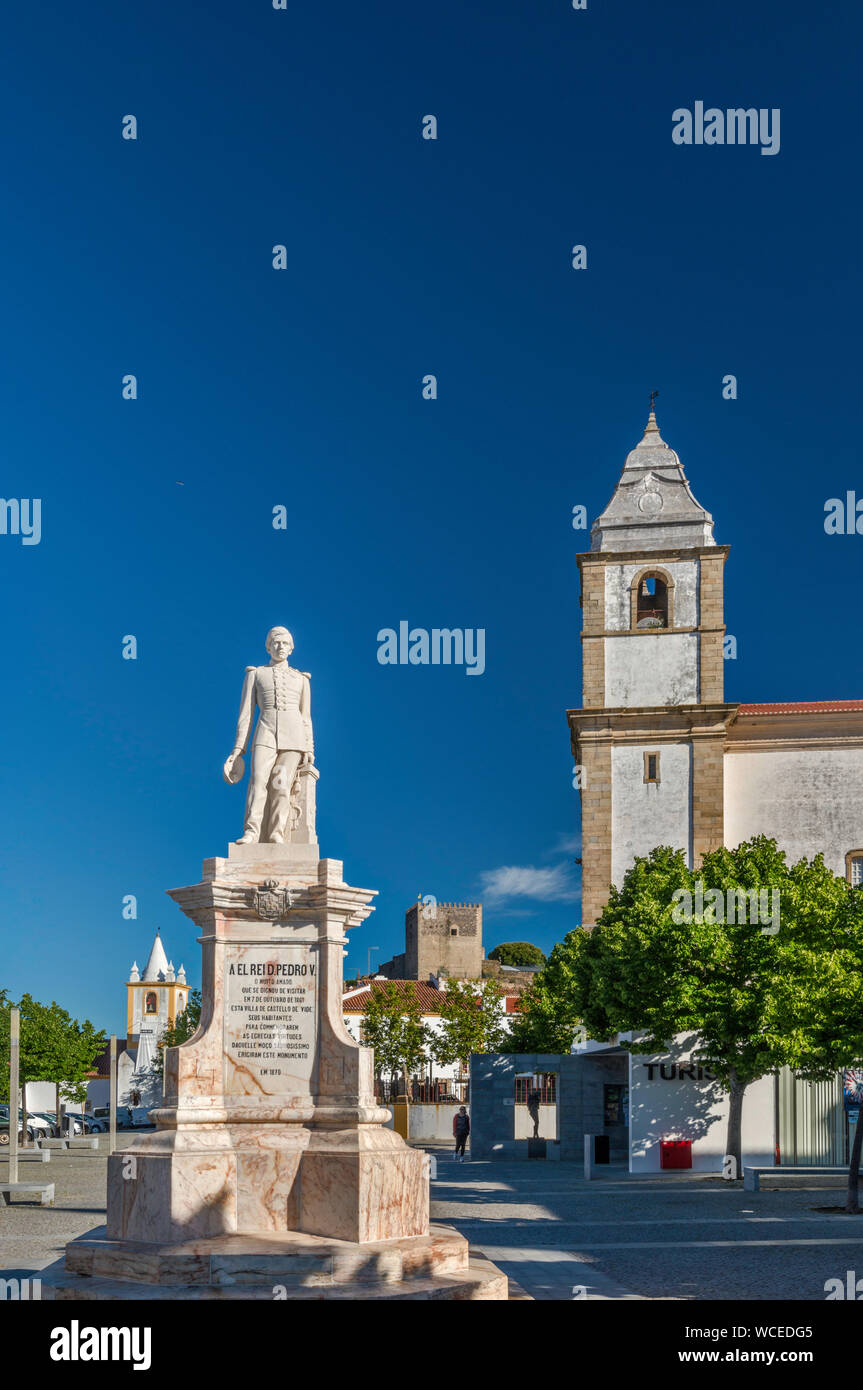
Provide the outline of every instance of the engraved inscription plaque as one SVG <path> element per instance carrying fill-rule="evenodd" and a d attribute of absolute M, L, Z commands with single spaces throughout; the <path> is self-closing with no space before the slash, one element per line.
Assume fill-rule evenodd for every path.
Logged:
<path fill-rule="evenodd" d="M 226 1096 L 271 1096 L 310 1095 L 316 1088 L 318 1021 L 318 950 L 310 944 L 300 943 L 295 946 L 235 945 L 228 948 L 225 955 L 224 1090 Z"/>

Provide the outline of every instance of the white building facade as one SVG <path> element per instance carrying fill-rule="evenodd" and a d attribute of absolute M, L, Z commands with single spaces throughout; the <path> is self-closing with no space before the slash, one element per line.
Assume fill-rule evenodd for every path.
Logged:
<path fill-rule="evenodd" d="M 343 998 L 343 1016 L 346 1027 L 357 1042 L 362 1043 L 362 1022 L 372 991 L 392 986 L 403 992 L 409 988 L 419 1003 L 422 1022 L 432 1035 L 440 1035 L 443 1029 L 441 1005 L 447 982 L 446 977 L 432 977 L 426 982 L 410 980 L 392 980 L 382 975 L 373 979 L 361 981 L 355 986 L 345 991 Z M 449 1095 L 461 1101 L 463 1088 L 467 1079 L 458 1062 L 443 1064 L 433 1060 L 431 1048 L 427 1048 L 425 1066 L 421 1075 L 418 1071 L 410 1080 L 422 1089 L 423 1099 L 427 1096 L 428 1083 L 440 1083 Z M 504 994 L 502 1001 L 504 1022 L 508 1028 L 517 1005 L 517 994 Z"/>

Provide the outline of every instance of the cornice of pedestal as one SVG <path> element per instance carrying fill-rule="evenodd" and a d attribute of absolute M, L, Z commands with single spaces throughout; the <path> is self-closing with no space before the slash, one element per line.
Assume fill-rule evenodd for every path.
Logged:
<path fill-rule="evenodd" d="M 343 881 L 341 861 L 323 859 L 317 865 L 317 881 L 308 874 L 272 873 L 267 876 L 240 878 L 236 872 L 223 874 L 217 872 L 197 884 L 166 891 L 185 914 L 198 925 L 210 927 L 217 916 L 258 924 L 265 927 L 303 925 L 312 917 L 318 920 L 336 917 L 344 930 L 359 925 L 375 910 L 371 903 L 378 891 L 354 887 Z M 226 861 L 205 861 L 210 865 Z"/>

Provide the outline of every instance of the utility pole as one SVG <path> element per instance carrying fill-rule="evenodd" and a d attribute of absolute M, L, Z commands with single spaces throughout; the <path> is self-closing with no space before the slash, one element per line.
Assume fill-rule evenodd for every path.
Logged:
<path fill-rule="evenodd" d="M 109 1154 L 113 1154 L 116 1149 L 117 1097 L 117 1037 L 113 1033 L 110 1037 L 109 1095 Z"/>
<path fill-rule="evenodd" d="M 10 1076 L 9 1099 L 9 1183 L 18 1183 L 18 1103 L 19 1081 L 20 1019 L 19 1008 L 10 1008 Z"/>

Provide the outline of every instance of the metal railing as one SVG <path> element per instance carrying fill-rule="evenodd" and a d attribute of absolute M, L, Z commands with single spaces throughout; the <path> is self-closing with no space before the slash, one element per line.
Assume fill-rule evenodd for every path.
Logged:
<path fill-rule="evenodd" d="M 469 1080 L 438 1079 L 420 1081 L 414 1080 L 409 1082 L 406 1090 L 403 1080 L 389 1081 L 379 1078 L 375 1084 L 375 1095 L 379 1103 L 388 1104 L 398 1100 L 407 1101 L 413 1104 L 441 1104 L 458 1106 L 469 1103 Z"/>
<path fill-rule="evenodd" d="M 557 1077 L 555 1073 L 543 1074 L 537 1084 L 531 1077 L 515 1077 L 515 1104 L 527 1104 L 529 1097 L 534 1090 L 538 1093 L 540 1104 L 556 1104 Z"/>

